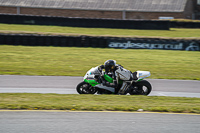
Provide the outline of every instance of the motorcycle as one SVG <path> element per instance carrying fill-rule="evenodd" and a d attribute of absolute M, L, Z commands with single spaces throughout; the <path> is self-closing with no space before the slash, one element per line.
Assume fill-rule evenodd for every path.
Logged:
<path fill-rule="evenodd" d="M 79 94 L 96 94 L 94 93 L 101 94 L 117 94 L 118 92 L 114 90 L 120 90 L 118 89 L 122 86 L 123 82 L 127 82 L 129 86 L 127 88 L 125 91 L 124 95 L 128 94 L 133 95 L 147 95 L 151 92 L 152 88 L 151 84 L 146 80 L 143 79 L 150 76 L 150 72 L 148 71 L 137 71 L 133 73 L 131 73 L 131 80 L 125 81 L 119 80 L 118 82 L 118 86 L 116 87 L 109 87 L 102 84 L 102 80 L 105 80 L 110 83 L 113 83 L 113 80 L 109 74 L 105 74 L 105 72 L 102 72 L 102 73 L 96 68 L 91 68 L 85 75 L 82 82 L 77 85 L 76 89 Z"/>

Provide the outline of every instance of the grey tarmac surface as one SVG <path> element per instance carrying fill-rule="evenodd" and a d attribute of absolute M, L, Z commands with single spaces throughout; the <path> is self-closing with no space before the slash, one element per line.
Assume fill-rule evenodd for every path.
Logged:
<path fill-rule="evenodd" d="M 76 112 L 54 111 L 6 111 L 0 110 L 0 133 L 56 133 L 89 133 L 122 133 L 120 132 L 131 133 L 135 132 L 138 133 L 199 133 L 200 129 L 200 115 L 186 114 L 174 114 L 152 113 L 147 113 L 105 112 Z M 82 81 L 82 77 L 51 76 L 22 76 L 0 75 L 0 93 L 16 93 L 47 93 L 70 94 L 77 94 L 75 88 L 78 83 Z M 165 95 L 172 96 L 174 95 L 179 96 L 183 96 L 200 97 L 200 88 L 199 90 L 200 82 L 198 81 L 176 80 L 167 80 L 147 79 L 152 84 L 153 88 L 151 95 L 156 95 L 161 96 Z"/>
<path fill-rule="evenodd" d="M 199 133 L 200 129 L 200 115 L 176 114 L 147 113 L 129 113 L 107 112 L 68 112 L 36 111 L 0 111 L 0 132 L 3 133 L 123 133 L 121 132 L 128 133 Z"/>
<path fill-rule="evenodd" d="M 29 76 L 9 75 L 0 75 L 0 93 L 48 93 L 69 94 L 77 94 L 75 88 L 79 82 L 80 83 L 83 79 L 83 77 L 58 76 Z M 200 81 L 188 80 L 176 80 L 156 79 L 146 79 L 152 84 L 153 90 L 150 95 L 151 96 L 172 96 L 191 97 L 200 97 Z"/>

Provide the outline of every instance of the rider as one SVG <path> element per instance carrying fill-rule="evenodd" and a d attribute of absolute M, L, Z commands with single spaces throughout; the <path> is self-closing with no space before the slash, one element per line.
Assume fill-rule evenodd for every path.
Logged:
<path fill-rule="evenodd" d="M 102 69 L 105 69 L 105 73 L 110 76 L 113 80 L 113 83 L 109 83 L 108 81 L 104 80 L 102 80 L 103 85 L 110 87 L 112 87 L 116 88 L 115 93 L 120 94 L 125 94 L 125 93 L 127 90 L 129 86 L 129 83 L 124 81 L 128 81 L 132 79 L 133 77 L 132 73 L 128 70 L 124 69 L 123 66 L 122 66 L 118 64 L 117 65 L 115 60 L 108 60 L 106 61 L 105 61 L 104 65 L 99 66 L 99 69 L 102 73 Z M 123 82 L 122 86 L 119 89 L 118 83 L 119 85 L 119 80 L 122 80 Z"/>

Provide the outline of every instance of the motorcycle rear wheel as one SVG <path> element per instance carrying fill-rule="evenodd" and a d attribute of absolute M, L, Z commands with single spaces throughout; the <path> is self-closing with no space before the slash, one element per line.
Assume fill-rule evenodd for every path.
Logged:
<path fill-rule="evenodd" d="M 87 83 L 83 81 L 84 82 L 79 83 L 76 88 L 77 92 L 80 94 L 94 94 L 98 91 L 88 83 Z"/>
<path fill-rule="evenodd" d="M 141 80 L 143 81 L 140 81 L 134 84 L 132 88 L 129 93 L 131 95 L 149 95 L 150 91 L 151 93 L 152 88 L 151 84 L 147 81 L 145 80 Z"/>

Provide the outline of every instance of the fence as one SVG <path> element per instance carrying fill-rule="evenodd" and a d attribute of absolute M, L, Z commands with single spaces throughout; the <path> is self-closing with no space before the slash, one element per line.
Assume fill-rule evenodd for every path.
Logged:
<path fill-rule="evenodd" d="M 80 27 L 99 28 L 113 28 L 132 29 L 142 29 L 161 30 L 169 30 L 169 21 L 165 21 L 147 20 L 127 20 L 107 19 L 95 19 L 79 18 L 75 18 L 57 17 L 37 16 L 20 15 L 16 15 L 0 14 L 0 23 L 15 24 L 21 24 L 40 25 L 48 25 L 65 26 Z"/>
<path fill-rule="evenodd" d="M 49 25 L 64 26 L 83 27 L 102 28 L 114 28 L 133 29 L 146 29 L 165 30 L 169 30 L 169 28 L 200 28 L 200 22 L 187 22 L 169 21 L 143 20 L 127 20 L 107 19 L 98 19 L 76 18 L 56 17 L 38 16 L 18 15 L 4 14 L 0 14 L 0 23 L 15 24 L 21 24 L 40 25 Z"/>
<path fill-rule="evenodd" d="M 174 22 L 176 21 L 172 22 L 174 21 L 170 22 L 170 27 L 173 28 L 200 28 L 200 22 Z"/>
<path fill-rule="evenodd" d="M 46 35 L 26 34 L 0 34 L 0 44 L 14 45 L 33 46 L 48 46 L 69 47 L 89 47 L 108 48 L 129 49 L 154 49 L 175 50 L 181 50 L 196 51 L 200 51 L 200 40 L 184 40 L 178 39 L 180 40 L 170 39 L 149 38 L 137 38 L 107 37 L 102 37 L 82 36 L 60 36 Z"/>

